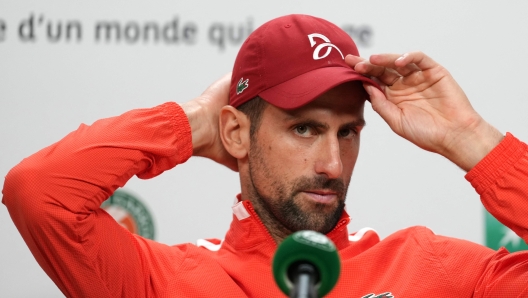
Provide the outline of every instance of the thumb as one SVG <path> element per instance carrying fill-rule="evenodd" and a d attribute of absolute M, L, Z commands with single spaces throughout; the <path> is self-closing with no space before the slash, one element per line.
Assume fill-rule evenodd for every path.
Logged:
<path fill-rule="evenodd" d="M 367 83 L 363 83 L 364 88 L 370 96 L 370 100 L 373 110 L 379 114 L 385 122 L 389 125 L 392 130 L 396 132 L 395 128 L 397 127 L 398 120 L 400 117 L 401 110 L 393 103 L 388 100 L 387 99 L 384 93 L 377 88 Z"/>

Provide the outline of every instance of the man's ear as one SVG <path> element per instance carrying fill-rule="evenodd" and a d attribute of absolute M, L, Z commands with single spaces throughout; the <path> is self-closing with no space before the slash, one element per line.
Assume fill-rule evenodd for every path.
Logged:
<path fill-rule="evenodd" d="M 250 132 L 250 120 L 244 113 L 231 106 L 227 105 L 221 109 L 219 117 L 219 122 L 220 136 L 225 149 L 235 158 L 240 159 L 247 157 L 249 151 L 250 141 L 249 130 Z"/>

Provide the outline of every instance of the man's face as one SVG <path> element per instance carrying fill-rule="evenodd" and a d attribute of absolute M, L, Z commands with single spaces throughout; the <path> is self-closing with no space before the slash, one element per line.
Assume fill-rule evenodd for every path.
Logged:
<path fill-rule="evenodd" d="M 360 83 L 351 82 L 336 87 L 305 106 L 292 110 L 282 110 L 269 104 L 263 113 L 259 129 L 252 139 L 248 158 L 249 168 L 249 198 L 266 226 L 277 224 L 291 232 L 303 229 L 308 229 L 326 233 L 334 227 L 342 213 L 347 190 L 359 150 L 359 134 L 365 123 L 363 116 L 364 102 L 367 96 Z"/>

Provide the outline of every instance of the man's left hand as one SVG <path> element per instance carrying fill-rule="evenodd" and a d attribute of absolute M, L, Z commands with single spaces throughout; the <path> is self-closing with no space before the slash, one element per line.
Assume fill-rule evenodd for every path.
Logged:
<path fill-rule="evenodd" d="M 380 82 L 383 92 L 368 84 L 364 84 L 365 88 L 369 94 L 373 109 L 386 121 L 393 131 L 423 149 L 441 154 L 468 172 L 474 166 L 485 156 L 502 140 L 503 136 L 499 131 L 489 124 L 474 110 L 465 94 L 447 70 L 427 56 L 420 52 L 413 52 L 402 55 L 396 54 L 383 54 L 371 56 L 368 61 L 362 58 L 350 55 L 344 60 L 359 73 L 372 77 Z"/>

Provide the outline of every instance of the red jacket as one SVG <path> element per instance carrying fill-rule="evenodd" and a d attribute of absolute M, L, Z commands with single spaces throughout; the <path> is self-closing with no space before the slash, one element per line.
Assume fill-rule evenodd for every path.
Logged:
<path fill-rule="evenodd" d="M 100 206 L 117 188 L 122 186 L 134 175 L 147 180 L 187 160 L 192 154 L 191 132 L 186 116 L 176 103 L 167 103 L 151 109 L 134 110 L 117 117 L 99 120 L 90 126 L 82 125 L 63 139 L 25 159 L 7 174 L 3 191 L 3 199 L 17 228 L 40 265 L 66 296 L 77 297 L 283 297 L 272 277 L 271 260 L 277 246 L 249 203 L 245 201 L 235 204 L 232 224 L 220 246 L 205 242 L 199 246 L 188 244 L 170 246 L 152 241 L 130 233 L 114 221 Z M 363 230 L 351 235 L 347 233 L 348 216 L 344 213 L 338 224 L 328 235 L 338 247 L 342 263 L 341 277 L 329 297 L 528 297 L 528 252 L 509 253 L 504 249 L 496 251 L 468 241 L 435 235 L 425 227 L 414 227 L 399 231 L 380 241 L 375 231 Z M 466 176 L 479 194 L 485 207 L 496 217 L 527 241 L 528 233 L 528 146 L 508 134 L 500 144 L 473 169 Z"/>

